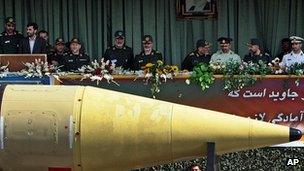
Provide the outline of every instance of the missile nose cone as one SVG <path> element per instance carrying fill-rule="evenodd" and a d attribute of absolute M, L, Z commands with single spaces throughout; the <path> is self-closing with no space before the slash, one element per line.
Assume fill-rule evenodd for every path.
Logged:
<path fill-rule="evenodd" d="M 289 139 L 290 142 L 298 140 L 300 140 L 302 136 L 302 132 L 300 130 L 292 128 L 290 128 Z"/>

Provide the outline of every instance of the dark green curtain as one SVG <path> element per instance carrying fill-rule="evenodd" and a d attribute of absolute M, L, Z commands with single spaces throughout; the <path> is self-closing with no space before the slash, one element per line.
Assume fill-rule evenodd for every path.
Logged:
<path fill-rule="evenodd" d="M 212 53 L 218 49 L 216 39 L 220 36 L 229 36 L 234 39 L 233 45 L 233 49 L 242 56 L 247 53 L 247 48 L 245 44 L 251 38 L 256 37 L 262 40 L 273 55 L 277 53 L 279 49 L 279 43 L 282 38 L 292 35 L 304 36 L 304 0 L 218 0 L 218 16 L 216 19 L 198 20 L 182 20 L 176 19 L 176 4 L 177 0 L 0 0 L 0 25 L 3 25 L 4 18 L 8 16 L 14 16 L 17 21 L 17 29 L 24 33 L 26 24 L 31 21 L 37 22 L 41 29 L 44 29 L 50 32 L 50 44 L 58 37 L 62 37 L 66 40 L 70 40 L 75 36 L 80 38 L 83 42 L 87 51 L 93 59 L 101 57 L 107 46 L 112 44 L 114 32 L 119 29 L 125 30 L 127 45 L 132 47 L 135 53 L 139 53 L 141 49 L 141 37 L 145 34 L 151 34 L 154 39 L 155 48 L 164 54 L 167 63 L 172 64 L 180 64 L 183 59 L 195 46 L 196 39 L 204 38 L 212 43 Z"/>

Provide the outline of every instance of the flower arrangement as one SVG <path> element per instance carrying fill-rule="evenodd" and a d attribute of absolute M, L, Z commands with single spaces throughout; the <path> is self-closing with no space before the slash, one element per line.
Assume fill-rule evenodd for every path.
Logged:
<path fill-rule="evenodd" d="M 190 79 L 187 83 L 193 82 L 199 84 L 203 91 L 208 88 L 213 84 L 214 80 L 213 73 L 219 74 L 223 74 L 224 85 L 222 89 L 230 91 L 240 90 L 247 86 L 253 85 L 257 80 L 256 74 L 262 77 L 271 72 L 271 68 L 262 61 L 256 63 L 248 62 L 250 63 L 242 62 L 240 63 L 236 61 L 230 61 L 226 63 L 212 63 L 209 65 L 201 63 L 195 67 L 191 75 Z"/>
<path fill-rule="evenodd" d="M 187 79 L 186 82 L 187 84 L 194 83 L 199 84 L 203 92 L 206 88 L 207 90 L 213 83 L 215 79 L 213 76 L 213 72 L 217 72 L 222 69 L 223 66 L 221 65 L 216 65 L 218 66 L 213 65 L 209 67 L 207 64 L 201 63 L 197 65 L 193 68 L 193 71 L 190 77 L 190 79 Z"/>
<path fill-rule="evenodd" d="M 58 69 L 61 68 L 53 65 L 49 65 L 48 62 L 45 62 L 40 59 L 35 59 L 35 61 L 30 63 L 23 63 L 26 67 L 26 69 L 24 69 L 18 72 L 17 74 L 26 77 L 24 78 L 36 77 L 40 77 L 40 78 L 44 76 L 48 76 L 58 74 L 60 70 Z"/>
<path fill-rule="evenodd" d="M 158 60 L 155 64 L 150 63 L 146 64 L 143 68 L 144 80 L 146 83 L 151 83 L 151 93 L 153 98 L 156 98 L 156 94 L 160 92 L 160 88 L 159 87 L 162 82 L 166 82 L 168 78 L 169 79 L 173 79 L 173 78 L 178 72 L 178 68 L 179 67 L 175 66 L 164 65 L 162 61 Z"/>
<path fill-rule="evenodd" d="M 303 76 L 304 70 L 304 63 L 296 63 L 288 67 L 286 67 L 284 71 L 290 76 L 293 75 L 297 76 L 297 80 L 296 78 L 295 83 L 298 87 L 300 83 L 300 77 Z"/>
<path fill-rule="evenodd" d="M 222 89 L 230 91 L 239 90 L 247 86 L 253 85 L 256 81 L 257 79 L 252 75 L 258 70 L 257 65 L 256 65 L 253 63 L 244 63 L 246 62 L 240 63 L 236 61 L 229 61 L 226 66 L 223 70 L 224 88 Z"/>
<path fill-rule="evenodd" d="M 272 73 L 275 74 L 282 74 L 284 71 L 282 61 L 281 63 L 279 58 L 276 58 L 272 60 L 268 65 L 270 68 Z"/>
<path fill-rule="evenodd" d="M 110 61 L 104 61 L 103 57 L 99 62 L 96 60 L 92 61 L 90 65 L 85 65 L 78 69 L 79 72 L 82 73 L 83 76 L 81 80 L 87 79 L 88 78 L 92 81 L 96 81 L 98 86 L 100 81 L 104 80 L 103 79 L 107 80 L 108 83 L 113 83 L 117 85 L 120 85 L 115 81 L 114 80 L 114 76 L 113 78 L 112 74 L 115 69 L 115 64 L 110 63 Z"/>
<path fill-rule="evenodd" d="M 218 62 L 214 62 L 210 64 L 210 68 L 213 73 L 216 74 L 220 74 L 224 71 L 222 70 L 225 69 L 226 65 L 226 63 Z M 205 64 L 205 65 L 209 66 L 206 64 Z"/>
<path fill-rule="evenodd" d="M 4 65 L 2 66 L 0 62 L 0 78 L 7 77 L 7 76 L 9 72 L 9 67 L 8 69 L 9 63 L 6 64 L 8 65 Z"/>

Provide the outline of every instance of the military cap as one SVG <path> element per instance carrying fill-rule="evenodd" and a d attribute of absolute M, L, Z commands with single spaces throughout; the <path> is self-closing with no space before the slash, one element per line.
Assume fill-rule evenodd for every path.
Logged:
<path fill-rule="evenodd" d="M 143 38 L 142 42 L 143 44 L 148 43 L 152 43 L 153 41 L 152 36 L 150 35 L 145 35 Z"/>
<path fill-rule="evenodd" d="M 226 37 L 221 37 L 217 39 L 217 40 L 220 44 L 229 43 L 232 41 L 233 41 L 233 39 Z"/>
<path fill-rule="evenodd" d="M 56 45 L 61 44 L 65 44 L 64 40 L 61 38 L 57 38 L 55 42 Z"/>
<path fill-rule="evenodd" d="M 258 45 L 256 46 L 262 47 L 262 43 L 259 39 L 255 38 L 251 38 L 253 39 L 250 39 L 250 42 L 246 44 L 249 46 Z"/>
<path fill-rule="evenodd" d="M 16 22 L 14 18 L 12 17 L 7 17 L 5 20 L 6 25 L 8 23 L 10 23 L 15 24 Z"/>
<path fill-rule="evenodd" d="M 72 43 L 76 43 L 81 45 L 81 42 L 78 40 L 80 39 L 74 38 L 69 42 Z"/>
<path fill-rule="evenodd" d="M 125 34 L 124 31 L 119 30 L 117 31 L 116 31 L 114 35 L 116 39 L 117 38 L 125 38 Z"/>
<path fill-rule="evenodd" d="M 209 47 L 210 45 L 211 44 L 204 39 L 199 39 L 196 43 L 196 48 L 203 47 L 207 47 L 205 46 Z"/>
<path fill-rule="evenodd" d="M 304 41 L 304 39 L 300 37 L 296 36 L 292 36 L 289 38 L 291 41 L 291 43 L 302 43 L 300 42 Z"/>

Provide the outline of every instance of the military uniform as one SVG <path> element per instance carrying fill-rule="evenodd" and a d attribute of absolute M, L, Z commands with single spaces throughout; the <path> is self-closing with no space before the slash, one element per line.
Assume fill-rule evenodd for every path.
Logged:
<path fill-rule="evenodd" d="M 215 62 L 224 63 L 228 63 L 230 61 L 235 61 L 241 63 L 241 59 L 239 55 L 236 54 L 232 51 L 231 50 L 227 53 L 225 53 L 221 50 L 217 51 L 215 54 L 214 53 L 211 57 L 210 63 L 217 63 Z"/>
<path fill-rule="evenodd" d="M 87 54 L 79 52 L 81 53 L 77 54 L 70 53 L 66 56 L 63 57 L 63 63 L 64 65 L 63 70 L 66 71 L 76 71 L 80 68 L 85 65 L 89 65 L 90 63 L 90 58 Z M 77 38 L 73 38 L 70 42 L 70 44 L 75 43 L 81 45 L 81 43 Z"/>
<path fill-rule="evenodd" d="M 208 48 L 210 47 L 210 43 L 209 43 L 204 39 L 198 39 L 196 43 L 196 50 L 186 56 L 186 57 L 182 63 L 182 70 L 185 70 L 192 71 L 194 67 L 195 66 L 200 63 L 202 63 L 209 64 L 211 57 L 211 55 L 207 54 L 208 52 Z M 205 54 L 200 55 L 199 52 L 203 53 L 207 53 Z"/>
<path fill-rule="evenodd" d="M 293 51 L 290 53 L 283 56 L 282 62 L 285 67 L 290 67 L 292 65 L 297 64 L 295 63 L 301 64 L 299 63 L 304 63 L 304 54 L 302 50 L 300 50 L 300 53 L 295 54 L 295 52 Z M 304 39 L 300 37 L 296 36 L 292 36 L 290 37 L 291 43 L 292 44 L 302 44 L 302 41 L 304 41 Z"/>
<path fill-rule="evenodd" d="M 64 64 L 63 69 L 65 71 L 77 71 L 79 67 L 80 68 L 85 65 L 89 65 L 90 63 L 90 58 L 89 56 L 85 54 L 81 54 L 81 53 L 77 55 L 70 53 L 62 58 L 63 60 L 62 64 L 63 63 Z"/>
<path fill-rule="evenodd" d="M 19 32 L 14 30 L 12 35 L 9 35 L 6 30 L 0 34 L 0 53 L 3 54 L 14 54 L 18 53 L 19 49 L 19 47 L 21 40 L 25 37 Z M 5 20 L 6 27 L 9 24 L 15 28 L 16 26 L 15 19 L 12 17 L 7 17 Z"/>
<path fill-rule="evenodd" d="M 19 44 L 20 42 L 24 37 L 22 34 L 16 31 L 15 31 L 13 35 L 9 35 L 5 32 L 2 32 L 0 36 L 0 53 L 3 54 L 14 54 L 18 53 Z"/>
<path fill-rule="evenodd" d="M 194 67 L 195 66 L 200 63 L 202 63 L 209 64 L 211 57 L 211 56 L 212 55 L 208 54 L 199 55 L 197 51 L 195 51 L 187 55 L 183 62 L 182 61 L 182 65 L 181 69 L 184 70 L 192 71 Z"/>
<path fill-rule="evenodd" d="M 246 62 L 250 62 L 257 63 L 261 60 L 262 61 L 266 64 L 268 64 L 270 62 L 271 58 L 269 54 L 265 52 L 262 52 L 263 46 L 262 42 L 258 39 L 256 38 L 252 38 L 249 43 L 247 43 L 248 48 L 251 53 L 245 55 L 243 61 Z M 256 53 L 260 53 L 259 55 L 255 55 Z"/>
<path fill-rule="evenodd" d="M 248 63 L 249 62 L 257 63 L 261 60 L 262 61 L 266 64 L 268 64 L 270 62 L 271 58 L 269 54 L 267 53 L 260 53 L 260 55 L 254 55 L 250 53 L 246 55 L 245 56 L 243 60 L 243 61 Z"/>
<path fill-rule="evenodd" d="M 280 61 L 282 61 L 284 55 L 285 55 L 291 52 L 291 40 L 288 38 L 283 38 L 281 41 L 281 52 L 274 57 L 273 59 L 278 58 L 279 58 Z"/>
<path fill-rule="evenodd" d="M 223 63 L 227 63 L 231 61 L 235 61 L 241 63 L 241 59 L 239 55 L 235 54 L 234 52 L 229 49 L 227 50 L 230 50 L 226 53 L 223 52 L 222 48 L 230 48 L 227 46 L 230 46 L 230 42 L 233 41 L 231 38 L 227 37 L 221 37 L 217 39 L 222 49 L 221 50 L 219 50 L 214 54 L 211 57 L 210 63 L 218 63 L 216 62 Z"/>
<path fill-rule="evenodd" d="M 276 56 L 277 59 L 278 57 L 281 62 L 282 60 L 284 55 L 286 55 L 290 53 L 290 51 L 288 52 L 282 52 Z"/>
<path fill-rule="evenodd" d="M 161 53 L 153 49 L 153 39 L 151 35 L 144 35 L 143 39 L 142 40 L 143 47 L 148 51 L 150 51 L 150 54 L 145 55 L 145 50 L 143 51 L 139 54 L 135 56 L 134 67 L 135 70 L 139 70 L 143 68 L 145 65 L 149 63 L 156 64 L 158 60 L 164 62 L 164 58 L 163 58 Z"/>
<path fill-rule="evenodd" d="M 133 67 L 134 61 L 134 57 L 133 52 L 131 48 L 127 46 L 121 47 L 123 48 L 118 48 L 114 46 L 108 48 L 107 49 L 104 55 L 104 59 L 107 61 L 108 60 L 115 64 L 116 67 L 123 67 L 123 69 L 130 69 L 130 70 L 134 69 L 134 65 Z"/>
<path fill-rule="evenodd" d="M 292 52 L 283 56 L 282 62 L 284 66 L 288 67 L 296 63 L 304 63 L 304 53 L 302 51 L 298 54 L 295 54 L 292 50 Z"/>
<path fill-rule="evenodd" d="M 47 42 L 46 45 L 46 53 L 49 54 L 54 53 L 54 51 L 55 51 L 53 46 Z"/>
<path fill-rule="evenodd" d="M 139 70 L 143 67 L 148 63 L 156 64 L 158 60 L 160 60 L 164 62 L 164 60 L 161 53 L 155 50 L 152 50 L 151 54 L 147 55 L 146 56 L 144 52 L 142 52 L 139 54 L 135 56 L 135 62 L 134 67 L 135 65 L 135 70 Z"/>
<path fill-rule="evenodd" d="M 66 51 L 65 49 L 61 52 L 58 51 L 54 48 L 53 47 L 51 51 L 49 51 L 48 56 L 48 63 L 58 65 L 60 66 L 65 64 L 64 63 L 63 59 L 68 55 L 70 55 Z M 55 46 L 60 45 L 66 46 L 65 45 L 65 43 L 63 39 L 61 38 L 57 38 L 55 42 Z"/>
<path fill-rule="evenodd" d="M 69 54 L 66 52 L 58 53 L 60 52 L 55 51 L 51 52 L 48 56 L 48 62 L 49 64 L 53 64 L 58 63 L 58 66 L 64 65 L 64 58 L 66 58 Z"/>

